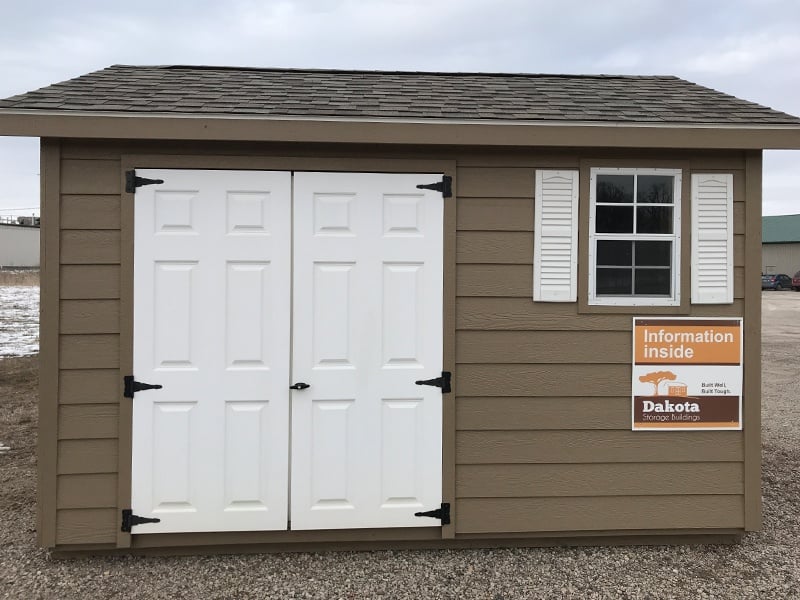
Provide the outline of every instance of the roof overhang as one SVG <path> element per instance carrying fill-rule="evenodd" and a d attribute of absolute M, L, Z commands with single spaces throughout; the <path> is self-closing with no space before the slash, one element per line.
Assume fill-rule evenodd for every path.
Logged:
<path fill-rule="evenodd" d="M 588 147 L 728 149 L 800 149 L 800 125 L 663 124 L 657 123 L 471 120 L 429 119 L 406 120 L 398 119 L 232 115 L 133 113 L 21 110 L 0 109 L 0 135 L 51 138 L 182 140 L 379 144 Z"/>

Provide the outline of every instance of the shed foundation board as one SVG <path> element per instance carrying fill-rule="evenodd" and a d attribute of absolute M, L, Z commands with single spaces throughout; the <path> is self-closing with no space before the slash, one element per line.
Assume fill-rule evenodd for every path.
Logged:
<path fill-rule="evenodd" d="M 108 545 L 66 545 L 55 548 L 51 554 L 56 558 L 76 558 L 87 556 L 133 555 L 138 556 L 218 555 L 225 554 L 343 551 L 350 552 L 355 551 L 476 549 L 497 548 L 534 548 L 588 546 L 638 546 L 697 545 L 727 545 L 741 542 L 744 534 L 738 530 L 698 531 L 693 532 L 671 530 L 662 532 L 630 533 L 626 535 L 594 534 L 584 532 L 569 536 L 549 537 L 508 537 L 502 538 L 482 536 L 444 540 L 421 540 L 306 542 L 297 542 L 290 544 L 229 543 L 212 544 L 190 543 L 159 546 L 138 546 L 131 548 L 121 549 Z"/>

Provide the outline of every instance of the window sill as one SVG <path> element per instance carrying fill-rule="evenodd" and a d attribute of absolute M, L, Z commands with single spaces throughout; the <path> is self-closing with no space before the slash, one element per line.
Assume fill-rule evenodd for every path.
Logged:
<path fill-rule="evenodd" d="M 592 307 L 607 306 L 631 308 L 636 308 L 638 307 L 647 309 L 657 307 L 680 307 L 681 303 L 679 299 L 669 298 L 646 298 L 642 297 L 638 298 L 622 297 L 605 297 L 603 298 L 593 298 L 588 301 L 587 306 Z"/>

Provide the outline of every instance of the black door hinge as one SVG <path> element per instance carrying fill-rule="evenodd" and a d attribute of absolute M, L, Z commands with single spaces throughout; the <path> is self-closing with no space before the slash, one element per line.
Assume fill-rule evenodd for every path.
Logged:
<path fill-rule="evenodd" d="M 415 385 L 427 385 L 442 388 L 442 393 L 451 393 L 451 373 L 449 372 L 443 371 L 441 377 L 424 380 L 419 380 L 415 381 Z"/>
<path fill-rule="evenodd" d="M 427 189 L 441 192 L 444 198 L 452 197 L 452 176 L 444 175 L 441 181 L 429 184 L 418 184 L 416 189 Z"/>
<path fill-rule="evenodd" d="M 133 514 L 131 509 L 122 509 L 122 515 L 121 532 L 131 532 L 131 528 L 137 525 L 149 523 L 158 523 L 162 520 L 158 518 L 150 518 L 142 517 Z"/>
<path fill-rule="evenodd" d="M 126 182 L 125 191 L 128 193 L 135 193 L 136 188 L 146 185 L 163 184 L 165 180 L 157 179 L 150 179 L 137 176 L 136 175 L 134 170 L 130 170 L 125 172 L 126 178 Z"/>
<path fill-rule="evenodd" d="M 441 508 L 429 511 L 415 513 L 414 516 L 419 517 L 427 517 L 436 518 L 441 520 L 443 525 L 450 524 L 450 503 L 442 503 Z"/>
<path fill-rule="evenodd" d="M 124 397 L 129 398 L 133 398 L 135 392 L 156 389 L 162 389 L 162 385 L 158 384 L 150 384 L 139 382 L 134 380 L 134 376 L 124 376 Z"/>

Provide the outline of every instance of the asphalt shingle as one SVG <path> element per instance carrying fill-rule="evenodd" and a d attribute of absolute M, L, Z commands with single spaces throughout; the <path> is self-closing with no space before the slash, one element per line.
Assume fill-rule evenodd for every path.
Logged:
<path fill-rule="evenodd" d="M 799 118 L 670 76 L 565 75 L 309 70 L 178 66 L 115 66 L 0 101 L 0 109 L 98 112 L 238 114 L 249 116 L 304 116 L 366 118 L 437 118 L 473 120 L 628 122 L 662 124 L 771 125 L 800 125 Z"/>

